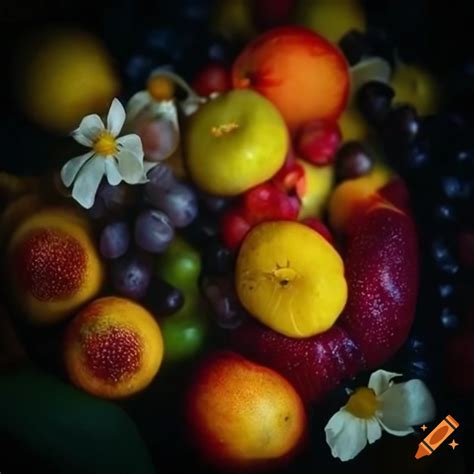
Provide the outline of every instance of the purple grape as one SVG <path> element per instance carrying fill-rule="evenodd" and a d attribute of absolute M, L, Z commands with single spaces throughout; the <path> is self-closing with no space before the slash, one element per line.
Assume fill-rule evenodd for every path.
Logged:
<path fill-rule="evenodd" d="M 100 252 L 104 258 L 113 259 L 120 257 L 125 254 L 129 246 L 130 240 L 130 234 L 128 226 L 125 222 L 117 221 L 106 226 L 102 231 L 100 239 Z"/>
<path fill-rule="evenodd" d="M 198 213 L 198 207 L 196 193 L 188 186 L 182 183 L 178 183 L 169 189 L 163 190 L 156 194 L 152 204 L 166 213 L 176 227 L 180 228 L 185 227 L 191 223 L 196 217 Z"/>
<path fill-rule="evenodd" d="M 225 278 L 208 278 L 204 277 L 201 286 L 205 297 L 215 313 L 217 325 L 224 329 L 234 329 L 240 326 L 248 314 L 241 305 L 235 292 L 232 280 Z"/>
<path fill-rule="evenodd" d="M 152 168 L 149 172 L 147 176 L 149 180 L 145 187 L 145 191 L 147 194 L 150 190 L 153 195 L 153 191 L 157 188 L 160 190 L 169 189 L 176 184 L 176 180 L 173 173 L 172 169 L 168 165 L 164 164 L 159 164 Z"/>
<path fill-rule="evenodd" d="M 117 213 L 123 211 L 123 209 L 132 207 L 135 201 L 134 189 L 123 182 L 115 186 L 110 185 L 105 179 L 100 186 L 97 193 L 97 198 L 101 199 L 107 211 L 111 213 Z"/>
<path fill-rule="evenodd" d="M 143 252 L 134 252 L 113 260 L 110 267 L 112 287 L 121 295 L 132 299 L 139 300 L 146 294 L 151 279 L 153 266 L 151 256 Z"/>
<path fill-rule="evenodd" d="M 167 316 L 175 313 L 184 305 L 184 296 L 182 292 L 162 279 L 156 278 L 152 278 L 148 291 L 143 302 L 150 308 L 152 312 L 158 316 Z"/>
<path fill-rule="evenodd" d="M 174 229 L 170 220 L 166 214 L 157 210 L 146 210 L 139 214 L 135 222 L 135 229 L 134 234 L 136 243 L 144 250 L 154 253 L 159 253 L 164 251 L 172 241 L 174 236 Z"/>

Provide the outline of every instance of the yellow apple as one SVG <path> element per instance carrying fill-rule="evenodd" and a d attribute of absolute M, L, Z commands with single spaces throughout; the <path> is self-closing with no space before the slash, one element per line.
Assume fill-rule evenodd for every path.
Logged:
<path fill-rule="evenodd" d="M 191 178 L 199 188 L 212 194 L 221 195 L 237 195 L 273 176 L 283 164 L 288 148 L 288 132 L 282 117 L 274 105 L 268 100 L 254 91 L 241 89 L 228 92 L 205 104 L 191 117 L 184 134 L 184 146 L 186 165 Z"/>

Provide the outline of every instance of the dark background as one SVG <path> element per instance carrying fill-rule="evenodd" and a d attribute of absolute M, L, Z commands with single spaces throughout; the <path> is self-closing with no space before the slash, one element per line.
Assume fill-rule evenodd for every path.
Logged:
<path fill-rule="evenodd" d="M 40 174 L 58 164 L 48 157 L 49 146 L 59 139 L 34 126 L 21 112 L 12 99 L 12 85 L 9 73 L 16 46 L 23 36 L 40 27 L 58 24 L 78 26 L 94 33 L 104 40 L 116 62 L 118 69 L 122 71 L 128 58 L 140 49 L 146 30 L 173 21 L 173 9 L 184 7 L 187 0 L 159 1 L 150 2 L 140 1 L 94 2 L 90 0 L 68 1 L 22 1 L 4 2 L 0 9 L 1 52 L 3 61 L 1 93 L 0 146 L 0 169 L 19 174 Z M 473 33 L 474 19 L 469 1 L 397 0 L 388 1 L 365 0 L 369 24 L 382 26 L 397 46 L 400 57 L 408 61 L 412 60 L 424 64 L 446 86 L 449 110 L 466 112 L 471 119 L 474 108 L 474 43 Z M 385 437 L 369 453 L 363 452 L 355 463 L 336 472 L 381 472 L 381 466 L 385 466 L 382 472 L 419 472 L 434 473 L 449 472 L 462 474 L 466 468 L 462 456 L 471 461 L 468 432 L 466 428 L 464 435 L 464 445 L 454 453 L 445 450 L 427 463 L 417 465 L 411 460 L 406 459 L 406 453 L 412 451 L 413 440 Z M 33 458 L 10 440 L 0 439 L 0 472 L 22 472 L 34 466 L 37 472 L 54 472 L 52 466 L 46 468 L 39 459 Z M 176 456 L 186 457 L 186 452 L 181 454 L 179 445 L 175 445 L 177 433 L 172 420 L 160 419 L 163 439 L 155 440 L 164 444 L 153 453 L 163 471 L 167 472 L 165 464 Z M 313 453 L 296 463 L 293 472 L 328 472 L 329 466 L 319 462 L 317 444 L 324 441 L 314 430 Z M 449 409 L 455 416 L 458 409 L 454 400 L 442 400 L 442 408 Z M 133 404 L 128 408 L 140 419 L 145 415 Z M 458 412 L 462 417 L 473 408 L 464 403 Z M 183 466 L 170 468 L 170 472 L 178 472 L 187 465 L 183 459 Z M 200 472 L 198 465 L 186 466 L 196 472 Z M 470 422 L 462 418 L 465 426 Z M 317 413 L 312 413 L 313 418 L 317 419 Z"/>

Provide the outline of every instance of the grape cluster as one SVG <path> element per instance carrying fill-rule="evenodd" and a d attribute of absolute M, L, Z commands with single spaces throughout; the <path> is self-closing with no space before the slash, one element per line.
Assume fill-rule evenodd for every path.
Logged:
<path fill-rule="evenodd" d="M 357 99 L 361 111 L 378 132 L 386 155 L 390 163 L 405 180 L 410 188 L 412 204 L 421 235 L 422 267 L 422 285 L 414 333 L 406 345 L 408 372 L 417 377 L 430 378 L 434 367 L 441 359 L 434 355 L 445 337 L 462 325 L 462 313 L 468 312 L 461 294 L 468 283 L 468 272 L 460 257 L 463 252 L 459 243 L 459 236 L 465 233 L 472 234 L 473 213 L 472 206 L 474 191 L 474 144 L 469 124 L 462 115 L 445 112 L 432 116 L 420 117 L 413 106 L 401 104 L 396 106 L 392 104 L 394 93 L 390 86 L 376 82 L 368 82 L 359 90 Z M 427 342 L 427 324 L 438 336 L 438 340 Z M 420 325 L 425 325 L 424 331 L 418 331 Z"/>
<path fill-rule="evenodd" d="M 198 212 L 197 195 L 190 186 L 176 179 L 170 167 L 164 164 L 160 164 L 151 170 L 148 175 L 149 181 L 142 186 L 129 187 L 124 182 L 114 187 L 105 182 L 99 188 L 94 206 L 90 211 L 91 216 L 101 225 L 99 244 L 100 254 L 109 262 L 110 282 L 115 291 L 124 296 L 137 300 L 153 300 L 153 307 L 160 306 L 160 313 L 166 314 L 177 310 L 183 305 L 183 297 L 177 289 L 172 287 L 162 280 L 153 281 L 153 255 L 163 253 L 173 240 L 177 229 L 181 229 L 192 223 Z"/>

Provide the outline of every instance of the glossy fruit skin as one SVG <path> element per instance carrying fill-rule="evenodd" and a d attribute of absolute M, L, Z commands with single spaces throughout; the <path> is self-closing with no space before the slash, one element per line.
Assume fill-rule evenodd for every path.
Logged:
<path fill-rule="evenodd" d="M 181 237 L 176 237 L 166 252 L 157 259 L 157 275 L 165 282 L 179 290 L 184 298 L 184 303 L 178 311 L 160 320 L 160 325 L 163 335 L 165 349 L 164 358 L 166 362 L 178 362 L 194 356 L 202 349 L 208 330 L 208 317 L 206 311 L 201 302 L 198 285 L 198 280 L 201 270 L 201 261 L 199 253 Z"/>
<path fill-rule="evenodd" d="M 349 288 L 347 304 L 340 319 L 340 324 L 359 347 L 367 369 L 374 369 L 394 354 L 405 341 L 413 321 L 418 290 L 418 281 L 419 275 L 417 237 L 412 219 L 392 206 L 380 204 L 367 212 L 355 231 L 353 238 L 349 242 L 345 260 L 346 274 Z M 390 284 L 387 283 L 387 275 L 390 275 Z"/>
<path fill-rule="evenodd" d="M 158 373 L 163 357 L 163 341 L 160 328 L 151 314 L 141 306 L 133 301 L 117 297 L 103 297 L 93 301 L 79 312 L 68 326 L 64 341 L 64 359 L 68 375 L 73 383 L 89 393 L 104 398 L 114 399 L 127 397 L 144 389 Z M 118 367 L 112 364 L 118 361 L 127 369 L 120 377 L 108 378 Z M 90 337 L 94 346 L 90 351 L 98 351 L 97 355 L 93 352 L 94 359 L 90 359 L 88 341 Z M 135 357 L 136 365 L 126 367 Z M 133 350 L 129 346 L 131 336 L 134 342 Z M 127 334 L 121 339 L 117 339 L 117 334 Z M 112 339 L 102 339 L 110 334 Z M 127 359 L 124 354 L 131 354 Z"/>
<path fill-rule="evenodd" d="M 296 151 L 298 156 L 315 165 L 321 166 L 330 164 L 333 160 L 335 154 L 341 143 L 341 134 L 337 122 L 318 120 L 314 120 L 303 125 L 300 129 L 297 138 Z"/>
<path fill-rule="evenodd" d="M 143 304 L 156 314 L 159 317 L 172 315 L 182 308 L 184 304 L 184 295 L 180 290 L 174 287 L 163 280 L 156 278 L 152 278 L 148 286 L 148 290 L 144 299 Z"/>
<path fill-rule="evenodd" d="M 368 174 L 372 169 L 373 165 L 373 161 L 363 146 L 363 145 L 358 142 L 353 141 L 351 142 L 347 142 L 337 151 L 335 167 L 336 179 L 339 181 L 356 178 Z"/>
<path fill-rule="evenodd" d="M 343 262 L 336 250 L 319 234 L 300 223 L 289 221 L 272 221 L 262 223 L 253 228 L 245 238 L 240 249 L 236 264 L 235 275 L 237 293 L 242 304 L 253 316 L 276 331 L 290 337 L 305 338 L 325 331 L 332 326 L 344 307 L 347 297 L 347 287 L 345 279 Z"/>
<path fill-rule="evenodd" d="M 287 461 L 295 452 L 304 438 L 306 429 L 306 415 L 302 401 L 290 383 L 275 371 L 251 362 L 232 352 L 218 352 L 201 363 L 188 390 L 185 402 L 185 418 L 191 440 L 201 457 L 212 466 L 228 471 L 251 470 L 266 467 L 275 467 L 279 464 Z M 262 412 L 265 412 L 265 423 L 262 424 Z"/>
<path fill-rule="evenodd" d="M 190 117 L 184 138 L 186 163 L 191 177 L 197 186 L 208 193 L 225 196 L 237 195 L 273 176 L 283 164 L 288 146 L 288 133 L 282 118 L 272 103 L 254 91 L 246 90 L 232 90 L 205 104 L 194 114 Z"/>
<path fill-rule="evenodd" d="M 152 274 L 152 261 L 149 255 L 144 252 L 130 252 L 130 253 L 112 261 L 110 267 L 110 278 L 113 289 L 120 295 L 136 300 L 142 299 L 145 295 L 148 289 Z"/>
<path fill-rule="evenodd" d="M 362 113 L 368 122 L 376 126 L 381 125 L 390 111 L 391 104 L 395 93 L 389 85 L 378 81 L 369 81 L 360 88 L 357 93 L 357 99 L 358 105 Z"/>
<path fill-rule="evenodd" d="M 184 297 L 184 304 L 177 312 L 160 320 L 160 326 L 162 331 L 165 349 L 164 350 L 164 360 L 169 363 L 182 361 L 194 356 L 202 349 L 208 332 L 209 320 L 206 310 L 201 303 L 199 292 L 196 285 L 196 287 L 181 290 Z"/>
<path fill-rule="evenodd" d="M 418 260 L 417 239 L 412 218 L 387 203 L 379 203 L 366 212 L 353 236 L 349 236 L 348 251 L 345 261 L 346 273 L 349 288 L 347 305 L 335 325 L 324 333 L 301 339 L 286 337 L 250 318 L 231 333 L 231 343 L 233 348 L 251 359 L 277 370 L 291 381 L 306 402 L 319 402 L 343 380 L 354 376 L 361 370 L 375 369 L 391 357 L 406 339 L 414 317 L 418 283 Z"/>
<path fill-rule="evenodd" d="M 344 330 L 338 324 L 325 332 L 308 338 L 300 339 L 291 338 L 278 333 L 263 325 L 253 319 L 249 319 L 231 333 L 231 347 L 250 359 L 276 370 L 288 379 L 295 387 L 305 403 L 318 403 L 343 380 L 355 376 L 360 369 L 361 355 L 357 346 Z"/>
<path fill-rule="evenodd" d="M 296 191 L 301 200 L 301 204 L 298 216 L 299 220 L 308 217 L 322 217 L 331 193 L 333 187 L 335 171 L 333 165 L 321 166 L 315 166 L 303 160 L 297 159 L 297 163 L 301 165 L 304 171 L 304 177 L 298 182 Z"/>
<path fill-rule="evenodd" d="M 198 72 L 193 81 L 192 86 L 196 93 L 201 96 L 206 97 L 210 95 L 214 92 L 221 93 L 225 92 L 231 89 L 232 85 L 231 77 L 229 69 L 221 64 L 212 63 L 205 66 Z"/>
<path fill-rule="evenodd" d="M 201 269 L 201 260 L 198 252 L 183 239 L 180 237 L 176 237 L 168 248 L 166 252 L 159 257 L 156 263 L 157 274 L 169 284 L 181 290 L 196 286 Z"/>
<path fill-rule="evenodd" d="M 341 52 L 323 37 L 305 28 L 292 26 L 272 29 L 259 36 L 246 46 L 234 63 L 232 71 L 234 88 L 251 88 L 268 98 L 280 111 L 291 131 L 295 131 L 306 122 L 315 119 L 337 119 L 342 112 L 348 99 L 349 79 L 347 63 Z"/>
<path fill-rule="evenodd" d="M 355 225 L 360 217 L 371 203 L 379 198 L 376 193 L 379 189 L 390 181 L 390 173 L 388 169 L 384 167 L 379 166 L 373 168 L 372 172 L 367 175 L 341 182 L 333 191 L 330 198 L 328 208 L 330 225 L 334 232 L 343 232 L 348 233 L 353 231 Z"/>

